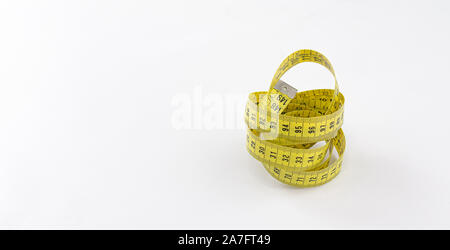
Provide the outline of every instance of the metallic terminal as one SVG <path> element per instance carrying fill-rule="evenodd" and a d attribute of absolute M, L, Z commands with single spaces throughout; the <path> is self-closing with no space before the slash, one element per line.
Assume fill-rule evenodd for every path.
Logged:
<path fill-rule="evenodd" d="M 281 80 L 279 80 L 273 88 L 278 90 L 289 97 L 289 98 L 293 99 L 295 96 L 297 92 L 297 89 L 293 87 L 285 82 Z"/>

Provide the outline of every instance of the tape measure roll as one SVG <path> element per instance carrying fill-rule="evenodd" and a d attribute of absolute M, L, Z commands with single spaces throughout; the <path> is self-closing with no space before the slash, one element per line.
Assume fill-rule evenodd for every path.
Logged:
<path fill-rule="evenodd" d="M 276 179 L 286 184 L 303 187 L 315 186 L 323 184 L 331 180 L 340 172 L 345 148 L 345 138 L 341 127 L 343 123 L 344 97 L 339 91 L 334 71 L 328 59 L 320 53 L 312 50 L 300 50 L 291 54 L 281 63 L 272 80 L 269 90 L 265 92 L 255 92 L 250 94 L 246 105 L 245 120 L 248 127 L 247 132 L 247 149 L 252 156 L 262 163 L 268 172 Z M 297 93 L 297 90 L 280 79 L 291 67 L 303 62 L 312 62 L 320 64 L 327 68 L 332 74 L 335 80 L 335 88 L 311 90 Z M 331 162 L 332 149 L 335 148 L 339 156 L 337 160 Z M 324 145 L 312 147 L 321 141 L 325 141 Z"/>

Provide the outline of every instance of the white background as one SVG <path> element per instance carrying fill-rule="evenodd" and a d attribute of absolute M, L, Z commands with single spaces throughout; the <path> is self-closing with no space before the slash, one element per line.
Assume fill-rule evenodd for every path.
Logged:
<path fill-rule="evenodd" d="M 450 228 L 450 201 L 449 130 L 450 4 L 446 1 L 313 1 L 162 1 L 128 1 L 1 1 L 0 6 L 0 224 L 3 228 L 215 229 L 379 229 Z M 266 90 L 280 62 L 293 51 L 306 48 L 325 53 L 333 64 L 346 101 L 344 129 L 347 145 L 342 172 L 330 183 L 316 188 L 298 189 L 277 182 L 246 152 L 244 129 L 175 129 L 172 121 L 175 108 L 170 104 L 177 94 L 192 95 L 197 87 L 205 94 L 241 95 L 244 101 L 248 92 Z M 305 64 L 292 69 L 283 79 L 301 90 L 333 87 L 331 77 L 319 65 Z"/>

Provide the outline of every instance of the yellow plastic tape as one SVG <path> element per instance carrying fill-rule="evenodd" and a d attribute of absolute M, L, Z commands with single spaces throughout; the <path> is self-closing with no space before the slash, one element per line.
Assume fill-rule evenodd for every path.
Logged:
<path fill-rule="evenodd" d="M 250 94 L 246 105 L 245 120 L 248 127 L 247 132 L 247 148 L 250 154 L 259 161 L 274 178 L 286 184 L 303 187 L 315 186 L 323 184 L 331 180 L 340 172 L 345 148 L 345 138 L 341 127 L 343 123 L 344 97 L 339 91 L 335 73 L 331 64 L 327 58 L 320 53 L 312 50 L 300 50 L 291 54 L 281 63 L 272 80 L 269 90 L 265 92 L 255 92 Z M 335 80 L 335 88 L 311 90 L 297 93 L 295 88 L 280 80 L 284 73 L 294 66 L 303 62 L 312 62 L 320 64 L 327 68 L 332 74 Z M 330 161 L 334 147 L 339 155 L 338 160 Z M 321 140 L 323 145 L 315 146 Z"/>

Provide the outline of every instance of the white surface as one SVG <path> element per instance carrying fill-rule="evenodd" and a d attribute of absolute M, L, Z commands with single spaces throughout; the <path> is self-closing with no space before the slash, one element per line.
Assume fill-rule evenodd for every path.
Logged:
<path fill-rule="evenodd" d="M 0 7 L 0 225 L 4 228 L 141 228 L 154 229 L 217 229 L 450 228 L 450 167 L 448 161 L 449 122 L 450 4 L 446 1 L 327 1 L 313 4 L 307 1 L 205 1 L 1 1 Z M 296 189 L 277 182 L 245 150 L 243 129 L 175 129 L 172 121 L 176 107 L 170 105 L 178 94 L 192 96 L 197 89 L 205 96 L 242 96 L 242 103 L 250 91 L 266 90 L 278 65 L 290 53 L 303 48 L 315 49 L 325 54 L 333 64 L 346 101 L 344 129 L 348 143 L 342 171 L 332 182 L 316 188 Z M 298 66 L 282 78 L 300 90 L 332 87 L 331 77 L 320 66 L 308 64 Z"/>

